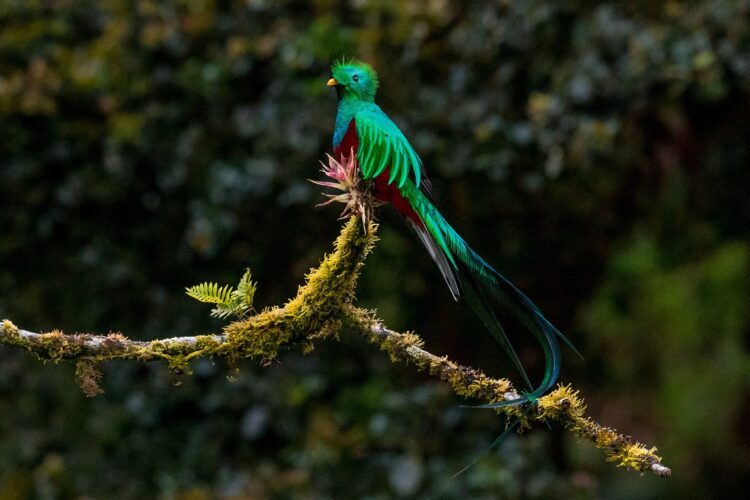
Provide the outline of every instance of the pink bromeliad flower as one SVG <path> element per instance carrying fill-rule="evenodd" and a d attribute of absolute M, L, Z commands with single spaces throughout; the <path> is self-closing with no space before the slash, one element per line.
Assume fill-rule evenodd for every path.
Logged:
<path fill-rule="evenodd" d="M 328 164 L 321 162 L 322 167 L 321 172 L 334 181 L 323 181 L 309 180 L 314 184 L 335 189 L 341 192 L 340 194 L 324 194 L 330 199 L 316 206 L 324 206 L 336 202 L 346 204 L 340 216 L 342 219 L 354 214 L 360 214 L 366 231 L 369 219 L 372 215 L 372 208 L 375 204 L 375 200 L 370 196 L 368 183 L 362 182 L 354 151 L 349 156 L 341 155 L 339 160 L 327 154 Z"/>

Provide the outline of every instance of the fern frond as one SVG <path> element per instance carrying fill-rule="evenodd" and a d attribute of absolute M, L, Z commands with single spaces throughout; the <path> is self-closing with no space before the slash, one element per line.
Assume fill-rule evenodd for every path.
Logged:
<path fill-rule="evenodd" d="M 240 304 L 232 302 L 228 304 L 219 304 L 210 312 L 211 316 L 223 319 L 229 318 L 231 315 L 241 320 L 245 315 L 245 311 Z"/>
<path fill-rule="evenodd" d="M 186 289 L 186 294 L 192 298 L 205 303 L 210 303 L 227 306 L 231 304 L 233 289 L 229 284 L 222 287 L 217 283 L 204 282 L 204 283 L 187 288 Z"/>
<path fill-rule="evenodd" d="M 248 310 L 252 308 L 253 301 L 257 286 L 257 284 L 251 280 L 251 272 L 249 268 L 247 268 L 239 283 L 236 290 L 232 292 L 232 297 L 238 301 L 238 303 L 242 304 L 243 310 Z"/>
<path fill-rule="evenodd" d="M 192 287 L 186 288 L 187 295 L 201 302 L 215 304 L 216 306 L 211 312 L 211 316 L 217 317 L 221 319 L 225 319 L 231 316 L 241 319 L 247 316 L 248 312 L 251 310 L 255 292 L 257 287 L 256 283 L 251 280 L 251 272 L 247 268 L 236 289 L 228 285 L 221 286 L 217 283 L 206 282 Z"/>

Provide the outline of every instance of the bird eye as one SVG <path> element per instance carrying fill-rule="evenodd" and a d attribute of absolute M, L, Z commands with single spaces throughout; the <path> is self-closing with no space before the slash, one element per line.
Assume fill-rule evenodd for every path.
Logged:
<path fill-rule="evenodd" d="M 352 80 L 355 82 L 358 82 L 359 80 L 359 75 L 356 74 L 352 76 Z"/>

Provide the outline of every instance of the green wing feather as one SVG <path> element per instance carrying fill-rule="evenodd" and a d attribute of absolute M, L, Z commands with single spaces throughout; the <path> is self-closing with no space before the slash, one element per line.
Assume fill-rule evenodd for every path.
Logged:
<path fill-rule="evenodd" d="M 421 160 L 401 131 L 378 106 L 374 104 L 366 109 L 356 113 L 355 120 L 359 146 L 357 157 L 362 174 L 364 179 L 372 179 L 382 174 L 386 168 L 390 166 L 389 184 L 396 182 L 400 190 L 411 176 L 416 186 L 420 186 L 422 165 Z"/>

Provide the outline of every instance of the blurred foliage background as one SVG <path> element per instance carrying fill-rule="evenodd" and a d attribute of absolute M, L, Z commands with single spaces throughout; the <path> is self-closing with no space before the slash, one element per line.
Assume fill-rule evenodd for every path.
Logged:
<path fill-rule="evenodd" d="M 88 400 L 79 392 L 70 365 L 44 365 L 25 354 L 0 348 L 0 498 L 393 498 L 741 498 L 750 476 L 749 395 L 750 213 L 750 1 L 545 1 L 243 0 L 3 0 L 0 6 L 0 314 L 31 330 L 118 331 L 142 339 L 220 330 L 206 308 L 183 295 L 184 286 L 207 280 L 235 282 L 248 265 L 260 284 L 255 300 L 262 306 L 278 304 L 293 294 L 305 271 L 317 263 L 339 229 L 336 209 L 313 209 L 322 196 L 305 179 L 318 176 L 318 161 L 329 148 L 337 100 L 325 84 L 332 59 L 353 54 L 373 63 L 381 75 L 380 104 L 403 128 L 428 167 L 444 214 L 480 253 L 529 293 L 585 354 L 583 362 L 567 351 L 562 380 L 581 388 L 594 418 L 656 446 L 675 473 L 671 482 L 616 469 L 596 450 L 559 430 L 541 428 L 505 444 L 457 479 L 450 478 L 501 431 L 503 423 L 490 413 L 463 409 L 445 386 L 387 359 L 356 338 L 327 343 L 308 356 L 290 353 L 266 369 L 248 364 L 233 375 L 222 363 L 196 362 L 193 377 L 177 377 L 160 365 L 106 364 L 103 396 Z M 397 217 L 383 209 L 380 242 L 364 271 L 358 298 L 396 329 L 413 329 L 425 337 L 429 350 L 501 375 L 514 375 L 504 356 L 465 309 L 453 303 L 432 263 Z M 538 375 L 543 361 L 535 346 L 520 341 L 522 359 Z"/>

